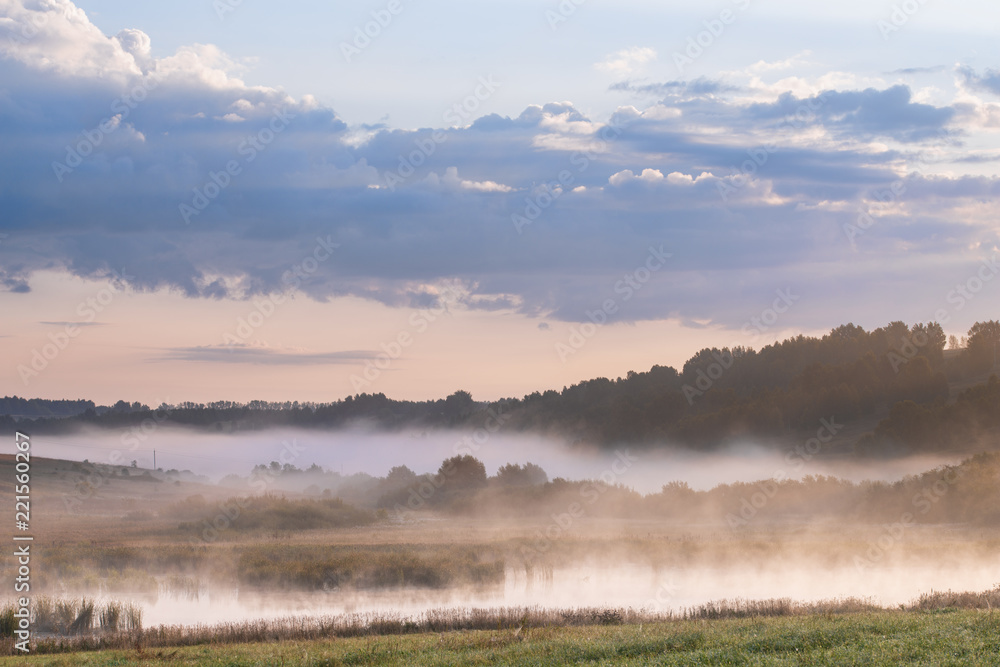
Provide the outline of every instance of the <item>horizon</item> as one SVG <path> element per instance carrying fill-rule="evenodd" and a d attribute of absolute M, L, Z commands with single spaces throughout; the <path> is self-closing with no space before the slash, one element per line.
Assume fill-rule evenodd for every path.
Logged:
<path fill-rule="evenodd" d="M 162 404 L 174 406 L 184 403 L 191 403 L 207 405 L 218 402 L 232 402 L 246 405 L 254 401 L 262 401 L 270 403 L 327 404 L 337 403 L 356 396 L 366 394 L 384 394 L 389 400 L 416 402 L 432 402 L 443 400 L 456 392 L 467 391 L 476 403 L 484 404 L 511 399 L 520 399 L 532 393 L 542 393 L 553 390 L 558 392 L 571 386 L 599 378 L 606 378 L 613 381 L 625 379 L 630 373 L 644 373 L 655 367 L 673 368 L 680 374 L 686 363 L 695 357 L 693 353 L 680 363 L 663 364 L 654 362 L 649 368 L 632 368 L 617 375 L 606 375 L 582 378 L 563 387 L 537 387 L 519 395 L 510 394 L 481 398 L 461 387 L 456 388 L 444 395 L 417 397 L 398 397 L 382 391 L 360 391 L 320 401 L 314 400 L 300 400 L 293 397 L 273 400 L 256 397 L 239 400 L 223 397 L 206 400 L 195 400 L 184 398 L 177 400 L 158 400 L 151 403 L 140 398 L 120 396 L 116 398 L 100 400 L 91 396 L 63 397 L 45 396 L 29 396 L 13 393 L 8 397 L 26 400 L 63 401 L 91 401 L 98 407 L 111 407 L 120 401 L 131 403 L 140 402 L 155 411 Z M 788 337 L 755 347 L 750 345 L 742 347 L 759 352 L 770 345 L 776 345 L 802 336 L 820 339 L 830 331 L 823 334 L 790 333 Z M 948 342 L 945 352 L 952 352 L 964 349 L 963 347 L 952 347 Z M 838 326 L 860 326 L 850 322 Z M 731 346 L 723 346 L 718 350 L 732 350 Z M 358 376 L 361 380 L 366 377 L 363 371 Z M 955 337 L 964 341 L 965 335 Z M 379 370 L 373 363 L 371 370 Z M 697 351 L 717 348 L 701 348 Z"/>

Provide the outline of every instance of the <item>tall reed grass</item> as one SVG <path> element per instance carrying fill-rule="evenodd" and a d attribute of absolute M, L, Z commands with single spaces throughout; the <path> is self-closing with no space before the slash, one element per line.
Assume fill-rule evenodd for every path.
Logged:
<path fill-rule="evenodd" d="M 31 625 L 34 631 L 42 635 L 73 636 L 98 633 L 108 634 L 142 631 L 142 608 L 134 603 L 115 600 L 99 601 L 87 598 L 54 598 L 45 595 L 31 599 Z M 14 601 L 8 601 L 0 607 L 0 637 L 13 637 L 15 605 Z"/>
<path fill-rule="evenodd" d="M 583 608 L 557 609 L 533 607 L 437 609 L 411 616 L 391 612 L 309 617 L 305 616 L 209 625 L 142 627 L 140 607 L 130 603 L 81 599 L 64 600 L 42 597 L 33 602 L 34 628 L 37 633 L 33 651 L 39 653 L 59 653 L 112 649 L 179 647 L 207 644 L 233 644 L 389 635 L 466 630 L 514 630 L 535 628 L 658 623 L 698 619 L 709 620 L 741 618 L 845 614 L 887 611 L 868 599 L 846 598 L 800 604 L 786 599 L 754 600 L 721 600 L 681 610 L 660 612 L 630 608 Z M 991 610 L 1000 603 L 999 588 L 982 593 L 932 592 L 894 610 L 923 612 L 954 608 Z M 13 601 L 0 607 L 0 654 L 13 654 Z"/>

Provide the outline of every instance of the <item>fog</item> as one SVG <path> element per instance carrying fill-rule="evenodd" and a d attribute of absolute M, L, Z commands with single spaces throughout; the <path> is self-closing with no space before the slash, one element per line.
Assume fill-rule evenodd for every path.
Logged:
<path fill-rule="evenodd" d="M 260 498 L 268 503 L 230 515 L 220 500 L 240 493 L 233 487 L 136 484 L 149 475 L 108 475 L 98 479 L 97 501 L 80 494 L 82 511 L 96 522 L 117 511 L 127 542 L 158 534 L 165 551 L 176 545 L 208 547 L 205 562 L 178 551 L 150 570 L 140 547 L 116 568 L 150 587 L 101 583 L 96 592 L 139 590 L 145 626 L 211 624 L 290 616 L 360 614 L 418 616 L 430 610 L 462 607 L 635 608 L 668 614 L 718 600 L 787 598 L 802 603 L 857 597 L 888 608 L 909 603 L 932 591 L 986 591 L 998 585 L 992 496 L 1000 460 L 994 457 L 944 477 L 940 469 L 867 497 L 867 490 L 821 480 L 762 491 L 740 489 L 716 496 L 671 490 L 643 499 L 612 488 L 603 496 L 590 485 L 544 485 L 546 495 L 496 481 L 448 505 L 447 487 L 420 511 L 403 511 L 394 499 L 378 514 L 373 501 L 366 506 L 367 522 L 291 528 L 288 523 L 328 503 L 334 512 L 340 500 L 298 488 L 324 476 L 291 474 L 289 485 L 272 488 L 306 492 L 307 499 Z M 218 480 L 229 474 L 247 475 L 255 465 L 278 461 L 303 469 L 315 464 L 335 473 L 385 476 L 393 466 L 406 465 L 418 474 L 436 471 L 445 458 L 468 453 L 483 461 L 490 476 L 503 464 L 535 462 L 553 479 L 601 479 L 653 495 L 675 479 L 701 491 L 736 482 L 756 482 L 776 476 L 830 475 L 849 480 L 895 480 L 959 461 L 929 456 L 873 461 L 751 444 L 710 453 L 620 448 L 600 451 L 545 437 L 498 434 L 472 439 L 468 433 L 277 430 L 209 434 L 160 426 L 143 433 L 90 430 L 71 435 L 33 437 L 35 456 L 150 467 L 155 448 L 158 468 L 186 470 Z M 85 558 L 100 578 L 113 576 L 92 543 L 58 559 L 76 579 L 57 577 L 58 594 L 93 595 L 96 589 L 82 577 Z M 240 528 L 240 523 L 275 509 L 286 512 L 278 528 Z M 80 470 L 53 475 L 53 484 L 78 485 Z M 371 562 L 394 578 L 373 583 L 365 568 Z M 385 490 L 382 482 L 368 484 L 367 498 L 378 498 Z M 241 555 L 258 548 L 247 562 Z M 290 571 L 300 579 L 280 579 Z M 136 507 L 146 514 L 129 518 Z"/>
<path fill-rule="evenodd" d="M 876 480 L 892 481 L 945 464 L 957 463 L 961 457 L 920 456 L 865 462 L 821 452 L 814 457 L 800 447 L 768 447 L 755 443 L 732 446 L 707 454 L 682 450 L 652 450 L 626 445 L 604 450 L 540 436 L 416 430 L 389 433 L 363 430 L 327 432 L 285 429 L 227 434 L 206 433 L 158 425 L 145 431 L 138 428 L 122 431 L 89 429 L 73 435 L 39 435 L 34 438 L 34 450 L 38 456 L 127 465 L 134 459 L 140 468 L 152 468 L 155 449 L 157 468 L 193 471 L 217 481 L 227 474 L 247 475 L 255 465 L 278 461 L 304 469 L 313 464 L 343 474 L 365 473 L 379 478 L 395 466 L 405 465 L 419 474 L 436 471 L 443 460 L 457 454 L 470 454 L 483 461 L 490 476 L 503 464 L 532 462 L 542 467 L 550 478 L 597 479 L 624 456 L 632 463 L 624 473 L 615 473 L 614 480 L 643 493 L 657 492 L 666 483 L 680 479 L 696 490 L 707 490 L 723 483 L 759 481 L 781 473 L 793 479 L 808 475 L 830 475 L 853 481 Z"/>
<path fill-rule="evenodd" d="M 787 563 L 769 566 L 763 562 L 733 568 L 693 567 L 663 571 L 628 563 L 611 568 L 592 565 L 578 565 L 554 569 L 550 577 L 526 577 L 524 572 L 508 568 L 503 586 L 492 589 L 399 589 L 358 592 L 320 592 L 297 596 L 278 593 L 241 593 L 235 590 L 202 590 L 197 597 L 163 595 L 154 603 L 145 602 L 144 620 L 148 625 L 173 624 L 217 623 L 289 616 L 364 613 L 398 614 L 412 617 L 433 608 L 531 606 L 555 608 L 593 607 L 645 609 L 663 613 L 676 612 L 716 600 L 788 598 L 803 603 L 856 596 L 887 607 L 913 602 L 919 595 L 933 590 L 978 591 L 992 589 L 998 582 L 997 568 L 989 563 L 962 559 L 957 568 L 928 563 L 881 568 L 861 576 L 854 567 L 820 568 L 808 562 L 792 568 Z"/>

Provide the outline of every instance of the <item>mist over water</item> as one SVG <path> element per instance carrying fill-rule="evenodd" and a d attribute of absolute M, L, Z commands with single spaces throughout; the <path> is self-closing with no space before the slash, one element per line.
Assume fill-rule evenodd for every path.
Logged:
<path fill-rule="evenodd" d="M 456 588 L 437 590 L 409 588 L 358 592 L 334 591 L 297 595 L 205 589 L 196 597 L 163 595 L 154 603 L 145 602 L 144 621 L 149 625 L 209 624 L 288 616 L 358 614 L 397 614 L 411 617 L 432 609 L 472 607 L 536 606 L 554 608 L 596 607 L 609 608 L 641 608 L 662 613 L 675 612 L 717 600 L 787 598 L 804 603 L 856 596 L 887 607 L 911 603 L 922 594 L 937 590 L 985 590 L 993 588 L 1000 580 L 995 564 L 962 559 L 956 568 L 928 562 L 887 567 L 860 574 L 854 567 L 822 568 L 806 561 L 799 565 L 750 563 L 738 568 L 694 567 L 661 571 L 631 563 L 612 567 L 596 565 L 575 565 L 555 569 L 548 575 L 526 576 L 524 571 L 508 567 L 503 586 L 488 589 Z"/>
<path fill-rule="evenodd" d="M 724 513 L 741 511 L 735 500 L 704 522 L 669 528 L 655 516 L 617 521 L 585 518 L 554 539 L 566 549 L 543 553 L 542 560 L 530 567 L 516 557 L 507 559 L 502 577 L 492 585 L 355 589 L 331 588 L 292 593 L 285 589 L 257 590 L 206 578 L 196 581 L 195 591 L 171 591 L 164 573 L 153 573 L 161 583 L 158 595 L 139 597 L 145 626 L 212 624 L 295 616 L 362 614 L 417 616 L 434 609 L 480 607 L 629 608 L 676 613 L 717 600 L 786 598 L 805 603 L 851 597 L 890 607 L 909 603 L 932 590 L 980 591 L 994 588 L 1000 581 L 996 560 L 965 544 L 979 538 L 965 533 L 939 548 L 927 549 L 952 529 L 945 525 L 913 528 L 862 569 L 854 563 L 882 533 L 882 523 L 825 525 L 791 521 L 775 538 L 766 522 L 752 525 L 749 532 L 734 532 L 723 519 Z M 206 433 L 166 426 L 145 432 L 135 448 L 135 432 L 88 430 L 77 434 L 33 437 L 33 451 L 37 456 L 109 463 L 113 452 L 120 451 L 121 466 L 135 459 L 140 467 L 150 467 L 155 448 L 158 468 L 188 470 L 216 481 L 229 474 L 247 475 L 254 466 L 280 460 L 303 469 L 315 464 L 335 473 L 385 476 L 393 466 L 406 465 L 418 474 L 436 471 L 444 459 L 468 452 L 483 461 L 490 476 L 503 464 L 531 462 L 543 467 L 550 478 L 597 479 L 615 470 L 613 481 L 647 494 L 676 479 L 704 491 L 725 483 L 761 481 L 780 472 L 790 478 L 824 474 L 850 480 L 893 480 L 959 461 L 960 457 L 916 457 L 866 462 L 844 457 L 806 458 L 792 447 L 768 448 L 758 442 L 709 453 L 621 446 L 604 451 L 540 436 L 494 434 L 476 441 L 469 432 L 411 431 L 390 433 L 361 430 L 330 432 L 275 429 L 234 434 Z M 346 532 L 336 538 L 374 544 L 422 542 L 427 535 L 464 539 L 475 527 L 477 538 L 501 543 L 516 534 L 530 538 L 552 528 L 548 513 L 525 521 L 496 522 L 474 519 L 456 529 L 444 517 L 410 517 L 363 535 Z M 641 542 L 642 553 L 632 553 L 631 539 Z M 600 551 L 613 544 L 616 556 Z M 624 473 L 615 462 L 629 461 Z"/>
<path fill-rule="evenodd" d="M 471 454 L 485 463 L 488 475 L 507 463 L 536 463 L 546 471 L 550 479 L 561 477 L 572 480 L 597 479 L 625 455 L 634 464 L 613 480 L 643 493 L 655 493 L 670 481 L 683 481 L 696 490 L 707 490 L 724 483 L 749 482 L 772 478 L 778 471 L 793 479 L 808 475 L 830 475 L 857 482 L 864 480 L 892 481 L 945 464 L 958 463 L 961 456 L 916 456 L 868 463 L 846 458 L 804 458 L 791 447 L 767 447 L 758 443 L 731 446 L 707 454 L 683 450 L 650 450 L 624 444 L 604 450 L 537 435 L 492 434 L 477 439 L 473 432 L 412 430 L 392 433 L 364 430 L 321 432 L 311 430 L 279 429 L 231 434 L 207 433 L 164 426 L 144 432 L 89 429 L 73 435 L 39 435 L 34 438 L 37 456 L 110 464 L 113 451 L 120 452 L 119 464 L 126 465 L 135 459 L 139 467 L 152 468 L 154 449 L 158 468 L 189 470 L 217 481 L 228 474 L 247 475 L 255 465 L 281 460 L 302 469 L 314 464 L 345 475 L 364 473 L 378 477 L 385 476 L 392 467 L 405 465 L 418 474 L 436 472 L 442 461 L 457 454 Z"/>

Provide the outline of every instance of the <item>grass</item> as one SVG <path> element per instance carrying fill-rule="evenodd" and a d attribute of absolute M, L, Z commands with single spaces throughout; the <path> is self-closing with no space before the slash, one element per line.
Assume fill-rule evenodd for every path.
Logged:
<path fill-rule="evenodd" d="M 837 615 L 801 615 L 713 620 L 682 620 L 650 624 L 559 627 L 532 627 L 525 625 L 487 630 L 441 632 L 388 636 L 196 646 L 167 649 L 132 649 L 63 655 L 1 658 L 0 665 L 87 665 L 92 667 L 146 665 L 200 665 L 226 667 L 281 665 L 288 667 L 358 665 L 553 665 L 576 664 L 611 665 L 906 665 L 1000 665 L 1000 615 L 976 610 L 947 610 L 932 612 L 872 612 Z"/>
<path fill-rule="evenodd" d="M 354 508 L 339 498 L 291 500 L 281 496 L 265 495 L 240 498 L 234 497 L 222 502 L 211 503 L 201 496 L 193 496 L 165 510 L 167 516 L 188 519 L 177 526 L 181 531 L 204 537 L 218 534 L 219 530 L 229 530 L 247 532 L 299 531 L 336 528 L 345 528 L 369 525 L 376 521 L 376 513 Z"/>
<path fill-rule="evenodd" d="M 498 587 L 508 571 L 543 588 L 559 568 L 583 564 L 601 571 L 627 565 L 663 581 L 692 567 L 723 571 L 762 563 L 772 570 L 807 562 L 817 575 L 851 566 L 884 533 L 882 524 L 769 522 L 766 510 L 746 527 L 733 530 L 720 521 L 694 525 L 647 520 L 612 520 L 588 516 L 552 540 L 541 537 L 551 529 L 552 519 L 495 522 L 418 514 L 390 522 L 333 500 L 265 498 L 244 502 L 237 517 L 228 490 L 194 489 L 188 485 L 131 485 L 114 481 L 82 505 L 82 514 L 69 516 L 61 511 L 65 480 L 55 474 L 39 477 L 38 489 L 40 538 L 32 565 L 36 605 L 49 594 L 46 631 L 36 618 L 38 656 L 0 658 L 2 664 L 77 665 L 323 665 L 608 664 L 996 664 L 998 629 L 991 612 L 1000 604 L 1000 589 L 984 593 L 929 593 L 902 609 L 886 610 L 860 599 L 803 605 L 785 599 L 715 602 L 687 609 L 671 619 L 623 609 L 459 609 L 407 617 L 394 613 L 318 618 L 283 618 L 205 626 L 142 628 L 142 618 L 109 597 L 150 601 L 163 594 L 195 599 L 201 592 L 220 589 L 305 596 L 321 590 L 327 598 L 377 589 L 383 596 L 397 586 L 438 591 Z M 892 574 L 897 565 L 991 563 L 1000 547 L 1000 530 L 975 526 L 918 525 L 909 529 L 872 571 Z M 214 523 L 222 514 L 216 539 L 200 540 L 206 520 Z M 13 617 L 0 606 L 0 636 L 10 633 Z M 10 579 L 13 562 L 0 562 L 0 577 Z M 0 639 L 0 656 L 12 652 L 11 639 Z M 733 508 L 720 504 L 719 516 Z"/>
<path fill-rule="evenodd" d="M 283 641 L 331 640 L 348 638 L 495 630 L 516 633 L 574 627 L 617 626 L 648 626 L 682 622 L 716 622 L 743 619 L 763 620 L 786 617 L 834 619 L 851 615 L 888 613 L 865 600 L 850 598 L 799 604 L 786 599 L 756 600 L 723 600 L 689 608 L 677 614 L 624 608 L 585 608 L 563 609 L 532 607 L 435 609 L 412 617 L 393 613 L 350 614 L 338 616 L 300 616 L 211 625 L 142 627 L 140 612 L 136 606 L 112 601 L 99 604 L 91 600 L 63 600 L 40 597 L 34 607 L 36 635 L 32 651 L 41 654 L 71 653 L 128 649 L 149 650 L 206 645 L 237 645 Z M 946 592 L 927 595 L 895 613 L 934 614 L 987 610 L 989 620 L 993 619 L 993 604 L 1000 593 L 1000 588 L 982 594 Z M 0 654 L 9 655 L 14 651 L 11 644 L 0 639 Z M 0 610 L 0 617 L 14 610 L 10 605 Z"/>
<path fill-rule="evenodd" d="M 96 631 L 104 634 L 131 633 L 142 630 L 142 608 L 133 603 L 111 600 L 100 602 L 85 598 L 74 598 L 70 599 L 41 596 L 32 600 L 32 626 L 35 632 L 63 636 L 90 635 Z M 0 606 L 0 637 L 13 637 L 16 606 L 13 601 L 9 601 Z"/>
<path fill-rule="evenodd" d="M 337 547 L 302 545 L 241 547 L 237 565 L 239 583 L 244 586 L 259 588 L 279 588 L 292 587 L 304 590 L 316 590 L 346 587 L 368 589 L 410 586 L 434 588 L 467 584 L 476 585 L 495 585 L 503 582 L 504 561 L 489 557 L 489 548 L 454 545 L 417 545 L 361 547 L 357 546 Z"/>
<path fill-rule="evenodd" d="M 155 548 L 93 544 L 81 544 L 38 548 L 38 587 L 45 592 L 74 591 L 90 595 L 127 593 L 155 600 L 160 586 L 153 572 L 173 589 L 175 584 L 187 580 L 196 591 L 199 578 L 248 588 L 311 591 L 342 589 L 381 589 L 403 586 L 437 589 L 457 585 L 489 586 L 502 584 L 507 553 L 492 544 L 314 545 L 275 541 L 248 545 L 159 545 Z M 10 574 L 9 565 L 0 574 Z"/>

